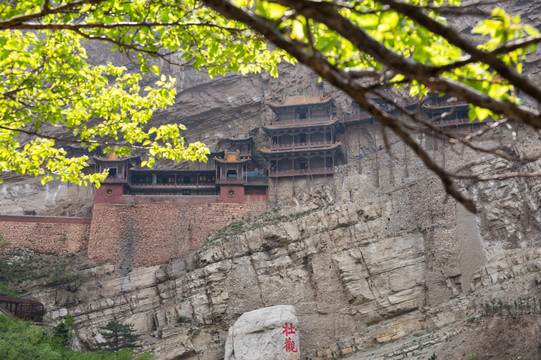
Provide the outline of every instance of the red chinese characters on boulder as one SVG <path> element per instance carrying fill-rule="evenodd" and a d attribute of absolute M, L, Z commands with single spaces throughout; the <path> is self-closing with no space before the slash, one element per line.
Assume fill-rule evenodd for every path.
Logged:
<path fill-rule="evenodd" d="M 287 321 L 284 326 L 281 327 L 284 329 L 282 333 L 285 334 L 286 337 L 292 334 L 296 334 L 297 330 L 298 329 L 294 327 L 292 323 L 289 323 L 288 325 Z"/>
<path fill-rule="evenodd" d="M 285 352 L 292 352 L 296 353 L 298 351 L 296 348 L 295 342 L 289 337 L 286 337 L 284 344 L 285 344 L 284 346 Z"/>
<path fill-rule="evenodd" d="M 283 331 L 284 336 L 285 334 L 284 347 L 285 352 L 291 352 L 295 353 L 299 351 L 296 347 L 295 342 L 291 339 L 290 335 L 295 334 L 296 334 L 297 330 L 298 329 L 294 327 L 292 323 L 287 323 L 287 321 L 283 327 L 282 325 Z"/>

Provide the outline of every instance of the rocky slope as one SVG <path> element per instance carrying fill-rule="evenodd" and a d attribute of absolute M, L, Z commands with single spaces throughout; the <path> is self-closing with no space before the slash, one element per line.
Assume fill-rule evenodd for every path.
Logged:
<path fill-rule="evenodd" d="M 153 351 L 162 359 L 222 359 L 228 329 L 242 313 L 265 306 L 284 304 L 295 306 L 301 331 L 300 346 L 302 357 L 319 358 L 393 359 L 416 358 L 463 359 L 476 353 L 481 358 L 538 358 L 541 268 L 541 181 L 537 179 L 514 179 L 497 182 L 464 182 L 461 189 L 475 198 L 482 212 L 476 217 L 445 196 L 438 180 L 428 173 L 408 151 L 406 163 L 402 143 L 394 143 L 390 152 L 371 153 L 360 161 L 356 158 L 363 147 L 375 148 L 384 141 L 377 129 L 357 128 L 358 141 L 348 143 L 350 165 L 338 168 L 333 180 L 317 181 L 308 193 L 306 181 L 284 182 L 273 200 L 278 205 L 260 217 L 225 232 L 235 235 L 211 237 L 200 251 L 159 266 L 129 269 L 113 264 L 94 264 L 81 253 L 74 257 L 56 257 L 25 252 L 1 256 L 3 270 L 25 295 L 41 299 L 49 310 L 52 323 L 71 313 L 76 320 L 78 346 L 91 349 L 100 339 L 98 328 L 111 320 L 133 323 L 143 336 L 144 349 Z M 169 71 L 178 77 L 179 95 L 177 105 L 156 115 L 156 122 L 181 121 L 189 127 L 188 139 L 212 143 L 223 137 L 248 134 L 259 136 L 257 128 L 271 117 L 265 103 L 289 95 L 307 93 L 333 96 L 340 110 L 347 111 L 351 105 L 347 98 L 305 71 L 285 65 L 279 80 L 264 74 L 245 77 L 229 76 L 211 81 L 203 73 L 170 67 Z M 55 183 L 41 188 L 35 180 L 15 178 L 2 185 L 1 214 L 90 215 L 93 191 Z M 472 171 L 491 172 L 507 164 L 457 149 L 446 153 L 433 150 L 434 157 L 451 169 L 467 164 Z M 539 151 L 539 135 L 519 131 L 519 143 L 507 145 L 512 152 L 531 153 Z M 516 2 L 528 19 L 536 17 L 536 3 Z M 539 305 L 518 308 L 524 298 Z M 540 163 L 524 165 L 526 170 L 540 170 Z M 496 131 L 489 134 L 487 144 L 500 137 Z"/>
<path fill-rule="evenodd" d="M 389 180 L 389 166 L 385 165 L 385 155 L 380 152 L 380 188 L 374 186 L 375 153 L 364 161 L 362 169 L 355 162 L 339 168 L 333 183 L 315 192 L 316 200 L 302 205 L 273 208 L 260 217 L 230 230 L 238 234 L 208 240 L 203 248 L 189 256 L 158 266 L 128 270 L 116 265 L 97 265 L 83 259 L 68 264 L 66 273 L 74 276 L 28 280 L 19 285 L 22 291 L 45 302 L 53 322 L 69 314 L 75 315 L 78 339 L 87 348 L 100 340 L 98 328 L 111 320 L 133 323 L 143 336 L 145 349 L 152 350 L 162 359 L 215 359 L 224 357 L 224 343 L 228 329 L 242 313 L 262 307 L 283 304 L 294 305 L 299 319 L 301 357 L 321 358 L 346 357 L 369 359 L 427 358 L 435 354 L 440 358 L 462 358 L 477 353 L 486 357 L 494 351 L 490 346 L 512 314 L 528 329 L 516 328 L 512 334 L 536 333 L 539 306 L 518 309 L 513 303 L 529 297 L 538 304 L 541 262 L 539 207 L 541 203 L 541 182 L 536 179 L 513 179 L 502 182 L 465 184 L 464 190 L 475 196 L 482 209 L 480 216 L 472 215 L 444 195 L 438 181 L 413 160 L 409 162 L 409 177 L 404 176 L 404 163 L 394 162 L 394 185 Z M 537 352 L 538 338 L 532 335 L 521 347 L 506 348 L 508 356 L 531 355 Z M 502 165 L 497 161 L 475 159 L 475 165 L 489 172 Z M 511 307 L 489 312 L 486 305 L 500 302 Z M 526 145 L 531 137 L 526 137 L 521 151 L 534 151 L 536 147 Z M 451 166 L 459 159 L 448 153 L 446 162 Z M 528 165 L 534 170 L 540 168 L 538 163 Z M 403 148 L 397 146 L 395 160 Z M 461 351 L 452 350 L 461 345 Z"/>

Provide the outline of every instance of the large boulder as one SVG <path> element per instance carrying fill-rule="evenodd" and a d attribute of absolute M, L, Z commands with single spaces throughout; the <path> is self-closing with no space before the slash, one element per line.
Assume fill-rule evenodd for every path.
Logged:
<path fill-rule="evenodd" d="M 264 308 L 245 313 L 241 316 L 229 330 L 228 336 L 225 347 L 225 360 L 267 360 L 271 359 L 275 360 L 295 360 L 300 359 L 299 340 L 298 321 L 294 307 L 289 305 L 279 305 L 271 307 Z"/>

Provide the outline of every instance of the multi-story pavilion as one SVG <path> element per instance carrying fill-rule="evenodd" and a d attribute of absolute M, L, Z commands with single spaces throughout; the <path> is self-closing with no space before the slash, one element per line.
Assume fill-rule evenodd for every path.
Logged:
<path fill-rule="evenodd" d="M 268 162 L 268 176 L 276 178 L 283 177 L 314 175 L 332 175 L 335 167 L 342 158 L 341 145 L 336 140 L 336 135 L 340 130 L 340 124 L 334 110 L 334 105 L 331 98 L 309 97 L 289 97 L 281 103 L 270 103 L 269 105 L 275 114 L 275 117 L 270 124 L 262 127 L 270 138 L 270 148 L 261 148 L 260 152 Z"/>

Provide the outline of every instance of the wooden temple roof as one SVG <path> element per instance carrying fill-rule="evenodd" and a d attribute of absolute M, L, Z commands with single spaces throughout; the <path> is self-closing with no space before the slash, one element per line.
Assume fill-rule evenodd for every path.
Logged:
<path fill-rule="evenodd" d="M 111 153 L 108 157 L 105 157 L 93 156 L 94 161 L 107 162 L 116 163 L 128 161 L 133 160 L 140 160 L 140 156 L 139 155 L 135 155 L 121 158 L 116 155 Z"/>
<path fill-rule="evenodd" d="M 220 163 L 243 163 L 251 161 L 251 158 L 246 158 L 234 160 L 221 159 L 217 158 L 215 160 Z"/>

